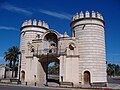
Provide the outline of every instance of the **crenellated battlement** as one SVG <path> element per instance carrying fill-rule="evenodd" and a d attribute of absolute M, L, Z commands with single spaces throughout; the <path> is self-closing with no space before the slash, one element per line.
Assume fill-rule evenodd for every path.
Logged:
<path fill-rule="evenodd" d="M 97 18 L 103 20 L 104 20 L 102 15 L 98 12 L 96 12 L 92 11 L 91 13 L 88 11 L 87 10 L 84 14 L 82 11 L 80 13 L 76 13 L 72 18 L 72 21 L 74 21 L 78 19 L 89 18 Z"/>
<path fill-rule="evenodd" d="M 29 20 L 25 20 L 22 25 L 22 27 L 28 26 L 32 26 L 30 25 L 35 26 L 39 26 L 49 29 L 49 27 L 48 23 L 45 22 L 40 20 L 37 21 L 36 19 L 32 20 L 31 19 Z"/>

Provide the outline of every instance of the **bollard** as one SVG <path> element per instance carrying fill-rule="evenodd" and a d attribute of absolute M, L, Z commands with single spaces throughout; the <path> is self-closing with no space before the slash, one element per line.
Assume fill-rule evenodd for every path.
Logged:
<path fill-rule="evenodd" d="M 27 83 L 26 81 L 26 85 L 27 87 Z"/>
<path fill-rule="evenodd" d="M 36 87 L 36 83 L 35 81 L 35 85 Z"/>
<path fill-rule="evenodd" d="M 19 83 L 19 81 L 17 81 L 17 86 Z"/>

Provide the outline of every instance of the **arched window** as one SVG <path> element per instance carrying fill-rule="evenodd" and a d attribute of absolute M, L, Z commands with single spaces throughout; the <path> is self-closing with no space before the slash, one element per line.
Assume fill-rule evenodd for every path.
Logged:
<path fill-rule="evenodd" d="M 70 50 L 74 50 L 75 46 L 75 44 L 74 43 L 70 43 L 69 46 L 69 47 Z"/>
<path fill-rule="evenodd" d="M 45 35 L 44 40 L 44 45 L 45 43 L 44 48 L 45 49 L 47 50 L 48 48 L 49 53 L 56 53 L 58 46 L 58 42 L 57 35 L 54 33 L 49 33 Z"/>

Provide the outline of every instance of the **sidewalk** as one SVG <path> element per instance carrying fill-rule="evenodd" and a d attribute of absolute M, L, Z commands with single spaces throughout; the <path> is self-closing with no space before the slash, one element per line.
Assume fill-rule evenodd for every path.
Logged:
<path fill-rule="evenodd" d="M 36 85 L 32 85 L 28 84 L 30 85 L 27 85 L 23 84 L 25 85 L 21 84 L 1 84 L 0 82 L 0 85 L 9 86 L 23 87 L 27 87 L 36 88 L 47 88 L 53 90 L 51 89 L 55 89 L 68 90 L 110 90 L 116 89 L 118 90 L 120 88 L 118 87 L 114 87 L 114 89 L 112 86 L 112 89 L 111 88 L 112 85 L 109 85 L 109 87 L 99 88 L 87 88 L 73 87 L 66 87 L 52 86 L 46 86 L 40 85 L 34 86 Z"/>

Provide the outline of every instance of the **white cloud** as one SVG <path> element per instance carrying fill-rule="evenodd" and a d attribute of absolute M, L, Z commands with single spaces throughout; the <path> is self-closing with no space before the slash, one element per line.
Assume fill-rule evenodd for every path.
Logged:
<path fill-rule="evenodd" d="M 64 19 L 71 20 L 72 15 L 65 13 L 60 13 L 51 11 L 40 9 L 39 12 L 52 16 L 62 19 Z"/>
<path fill-rule="evenodd" d="M 31 15 L 33 13 L 23 8 L 17 7 L 13 5 L 6 2 L 4 3 L 2 3 L 1 6 L 2 8 L 12 12 L 15 12 L 27 15 Z"/>
<path fill-rule="evenodd" d="M 4 60 L 4 58 L 0 56 L 0 60 Z"/>
<path fill-rule="evenodd" d="M 19 31 L 19 29 L 12 27 L 0 26 L 0 30 L 12 30 Z"/>

